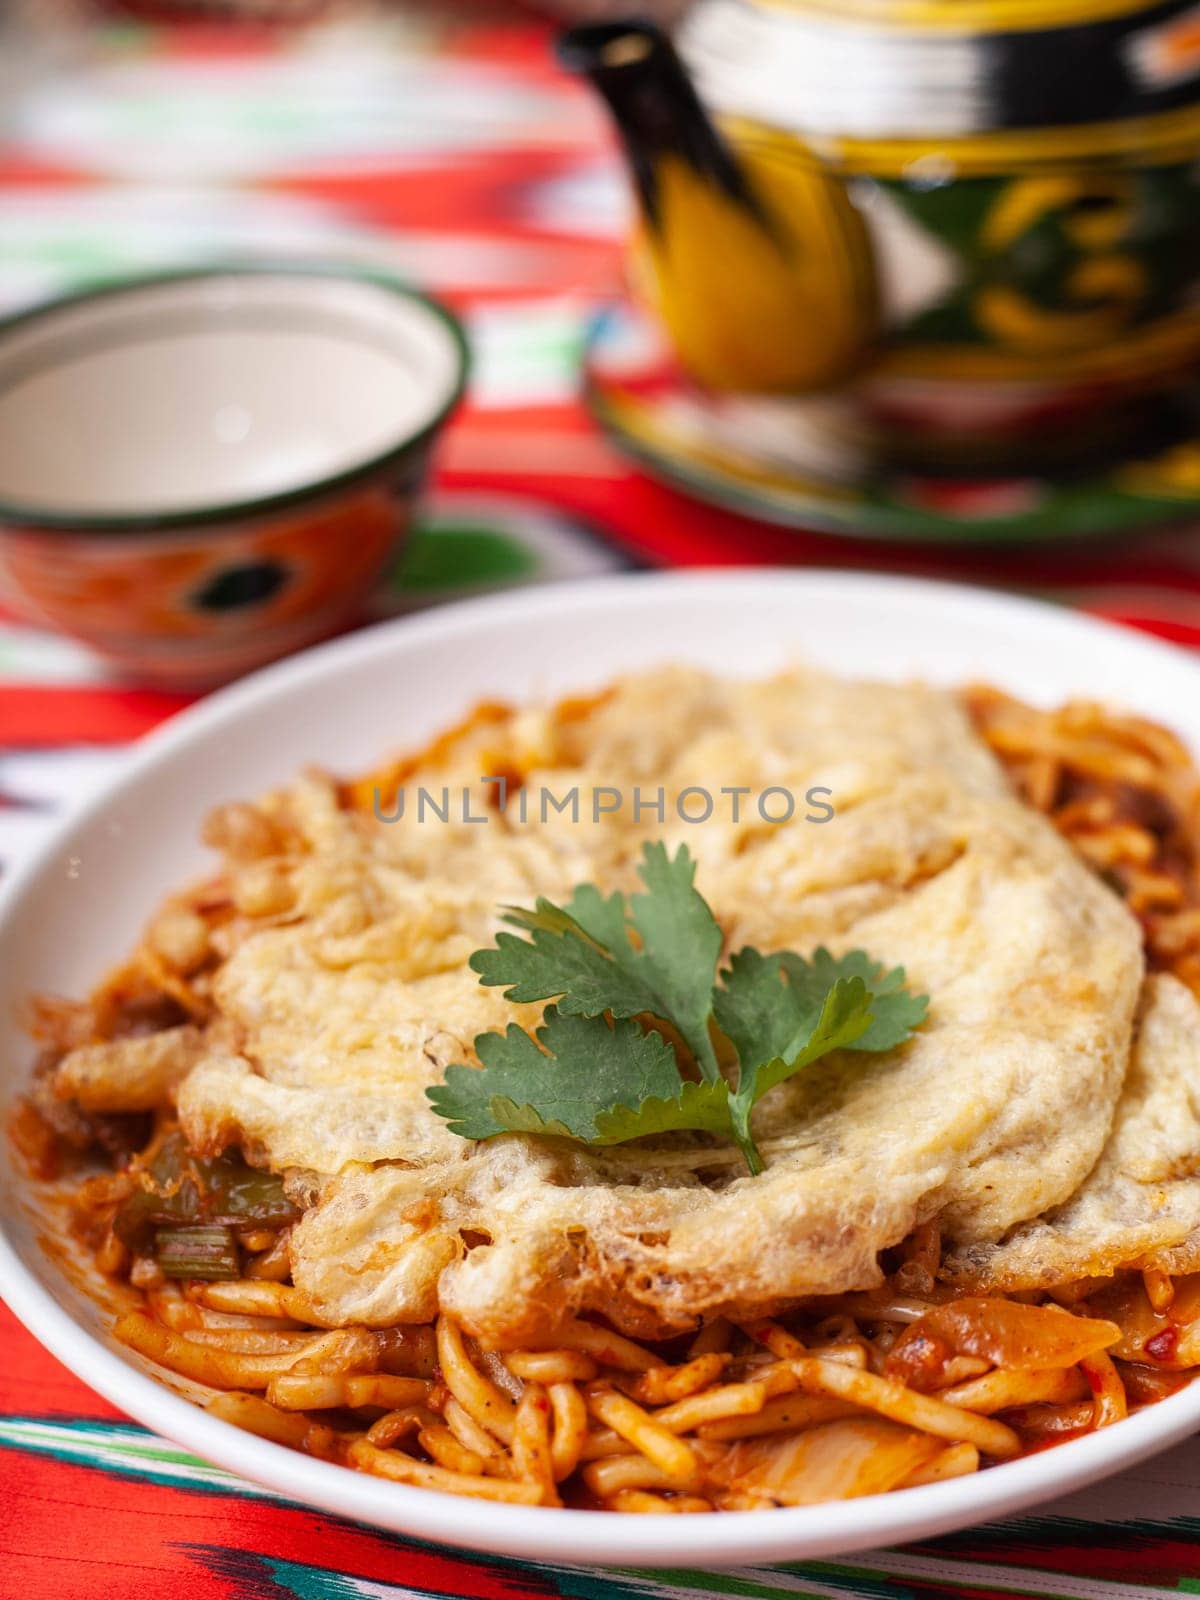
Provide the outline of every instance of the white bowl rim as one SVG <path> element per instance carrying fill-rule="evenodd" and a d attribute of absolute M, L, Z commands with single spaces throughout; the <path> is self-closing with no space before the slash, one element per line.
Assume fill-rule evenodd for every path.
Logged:
<path fill-rule="evenodd" d="M 429 418 L 365 460 L 305 480 L 287 489 L 175 510 L 91 514 L 55 510 L 32 503 L 0 499 L 0 523 L 48 534 L 122 536 L 193 529 L 218 531 L 230 522 L 265 516 L 334 495 L 368 479 L 435 436 L 464 396 L 471 369 L 470 347 L 461 321 L 442 301 L 380 269 L 318 262 L 253 260 L 223 262 L 123 276 L 59 294 L 0 318 L 0 346 L 7 335 L 94 301 L 135 295 L 164 285 L 287 276 L 300 281 L 330 280 L 368 285 L 380 289 L 440 326 L 448 337 L 454 360 L 454 376 L 447 392 Z"/>
<path fill-rule="evenodd" d="M 381 1480 L 308 1457 L 218 1420 L 131 1365 L 80 1326 L 36 1278 L 0 1225 L 0 1277 L 6 1302 L 39 1342 L 103 1397 L 147 1427 L 227 1470 L 302 1503 L 410 1537 L 483 1553 L 556 1565 L 715 1567 L 814 1559 L 931 1537 L 1054 1499 L 1156 1454 L 1200 1429 L 1200 1381 L 1104 1430 L 968 1477 L 855 1500 L 768 1511 L 657 1517 L 509 1505 L 454 1496 Z M 1200 692 L 1200 667 L 1181 651 L 1143 634 L 1039 601 L 955 584 L 830 570 L 718 568 L 595 578 L 469 600 L 377 625 L 269 667 L 187 709 L 145 738 L 122 772 L 66 818 L 0 888 L 0 923 L 19 914 L 22 902 L 72 833 L 193 739 L 234 721 L 244 711 L 371 656 L 401 629 L 409 643 L 468 636 L 479 623 L 583 611 L 605 600 L 615 605 L 635 592 L 709 595 L 716 584 L 731 604 L 762 589 L 777 603 L 781 584 L 810 599 L 936 600 L 993 622 L 1026 623 L 1057 636 L 1061 649 L 1103 635 L 1132 662 L 1193 677 Z"/>

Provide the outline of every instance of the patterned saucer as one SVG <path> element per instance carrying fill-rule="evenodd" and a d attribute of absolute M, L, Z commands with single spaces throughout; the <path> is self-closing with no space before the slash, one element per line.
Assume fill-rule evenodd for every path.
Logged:
<path fill-rule="evenodd" d="M 1200 519 L 1200 410 L 1153 440 L 1108 451 L 1102 463 L 1060 478 L 1047 473 L 951 477 L 884 466 L 867 459 L 844 403 L 831 396 L 792 399 L 711 393 L 700 390 L 681 373 L 653 320 L 626 301 L 606 310 L 591 330 L 585 361 L 585 399 L 593 414 L 614 440 L 655 474 L 701 499 L 770 523 L 858 538 L 953 544 L 1049 542 L 1117 534 L 1177 520 Z"/>

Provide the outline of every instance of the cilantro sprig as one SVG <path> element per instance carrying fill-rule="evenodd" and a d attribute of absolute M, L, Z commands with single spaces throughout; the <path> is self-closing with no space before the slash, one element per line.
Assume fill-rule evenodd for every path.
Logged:
<path fill-rule="evenodd" d="M 753 1107 L 774 1088 L 834 1050 L 887 1051 L 906 1041 L 925 1018 L 929 999 L 907 990 L 903 968 L 886 969 L 859 949 L 837 959 L 822 947 L 812 957 L 742 948 L 717 972 L 723 937 L 707 903 L 694 887 L 695 865 L 684 846 L 672 858 L 662 843 L 645 844 L 639 872 L 645 890 L 630 897 L 581 885 L 562 908 L 541 897 L 532 910 L 506 907 L 504 920 L 528 937 L 501 931 L 493 948 L 475 952 L 470 963 L 485 985 L 500 986 L 513 1002 L 552 1001 L 534 1037 L 515 1024 L 474 1040 L 481 1067 L 450 1066 L 443 1083 L 425 1091 L 434 1109 L 462 1137 L 481 1140 L 512 1132 L 534 1133 L 603 1146 L 673 1131 L 703 1131 L 735 1141 L 755 1175 L 764 1167 L 749 1127 Z M 713 1037 L 715 1029 L 727 1040 L 738 1066 L 733 1086 L 722 1074 Z M 672 1044 L 644 1018 L 670 1027 L 687 1048 L 685 1071 Z M 698 1078 L 685 1075 L 693 1061 Z"/>

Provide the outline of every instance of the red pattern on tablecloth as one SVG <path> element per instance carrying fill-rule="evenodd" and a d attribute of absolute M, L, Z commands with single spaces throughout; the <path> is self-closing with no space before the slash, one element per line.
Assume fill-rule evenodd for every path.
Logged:
<path fill-rule="evenodd" d="M 541 28 L 474 22 L 434 40 L 425 26 L 358 39 L 364 63 L 414 51 L 439 68 L 434 102 L 409 127 L 392 104 L 384 134 L 356 129 L 357 147 L 334 162 L 314 158 L 303 137 L 288 145 L 287 118 L 310 131 L 322 110 L 299 78 L 280 89 L 273 65 L 301 61 L 300 49 L 272 30 L 205 28 L 115 35 L 97 49 L 66 125 L 47 86 L 33 94 L 0 161 L 0 203 L 10 223 L 0 247 L 0 294 L 10 305 L 95 271 L 197 254 L 213 229 L 245 227 L 257 197 L 279 226 L 300 215 L 330 251 L 398 253 L 466 316 L 480 350 L 471 400 L 444 443 L 438 481 L 442 493 L 552 505 L 572 524 L 601 531 L 631 560 L 668 565 L 774 562 L 858 567 L 983 581 L 1036 592 L 1190 645 L 1200 644 L 1200 536 L 1176 531 L 1113 547 L 985 554 L 878 547 L 766 527 L 686 500 L 631 468 L 584 418 L 570 379 L 587 315 L 619 282 L 620 195 L 599 114 L 552 66 Z M 135 1593 L 199 1600 L 262 1597 L 573 1595 L 598 1600 L 686 1593 L 988 1595 L 1007 1589 L 1085 1597 L 1200 1588 L 1200 1553 L 1189 1511 L 1200 1476 L 1200 1454 L 1185 1452 L 1049 1514 L 931 1545 L 778 1576 L 762 1571 L 727 1581 L 695 1572 L 635 1580 L 452 1556 L 284 1504 L 169 1456 L 57 1363 L 0 1307 L 0 1596 L 34 1600 L 126 1600 Z M 0 857 L 18 852 L 98 761 L 79 747 L 122 746 L 168 716 L 187 699 L 106 680 L 74 650 L 40 634 L 11 609 L 0 609 Z M 245 148 L 219 148 L 204 212 L 177 185 L 195 131 L 186 121 L 161 129 L 152 172 L 127 117 L 171 119 L 175 72 L 186 117 L 196 118 L 208 85 L 246 81 L 270 113 L 245 131 Z M 482 72 L 496 92 L 518 97 L 454 148 L 430 139 L 425 119 L 453 133 L 455 61 Z M 516 113 L 526 95 L 543 95 L 546 112 L 535 127 Z M 112 207 L 87 221 L 83 200 Z"/>

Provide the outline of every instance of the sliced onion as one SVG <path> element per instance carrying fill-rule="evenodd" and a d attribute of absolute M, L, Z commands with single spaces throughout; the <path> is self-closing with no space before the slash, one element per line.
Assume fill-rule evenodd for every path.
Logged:
<path fill-rule="evenodd" d="M 1174 1298 L 1164 1313 L 1155 1313 L 1146 1295 L 1141 1274 L 1124 1276 L 1089 1299 L 1089 1309 L 1099 1310 L 1118 1327 L 1120 1338 L 1108 1352 L 1115 1357 L 1171 1371 L 1179 1371 L 1200 1365 L 1200 1274 L 1176 1278 Z"/>
<path fill-rule="evenodd" d="M 1071 1366 L 1088 1355 L 1115 1345 L 1122 1332 L 1115 1322 L 1078 1315 L 1053 1305 L 1035 1306 L 1007 1299 L 968 1297 L 933 1307 L 908 1328 L 889 1355 L 888 1370 L 903 1368 L 909 1347 L 915 1355 L 940 1346 L 950 1354 L 981 1357 L 1000 1367 L 1021 1370 Z"/>
<path fill-rule="evenodd" d="M 865 1417 L 830 1422 L 799 1433 L 745 1440 L 734 1446 L 712 1471 L 729 1491 L 763 1497 L 784 1505 L 807 1505 L 880 1493 L 892 1489 L 943 1451 L 946 1442 L 877 1418 Z"/>

